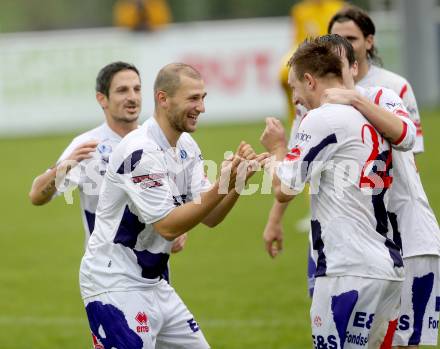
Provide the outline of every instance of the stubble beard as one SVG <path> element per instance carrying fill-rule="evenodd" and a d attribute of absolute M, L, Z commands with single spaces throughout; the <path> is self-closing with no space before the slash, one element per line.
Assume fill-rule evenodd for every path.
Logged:
<path fill-rule="evenodd" d="M 139 118 L 139 114 L 131 116 L 121 115 L 113 115 L 112 118 L 115 122 L 120 123 L 129 124 L 138 122 Z"/>
<path fill-rule="evenodd" d="M 188 132 L 188 133 L 192 132 L 192 130 L 188 130 L 185 126 L 184 121 L 184 119 L 179 117 L 179 113 L 173 113 L 168 117 L 171 126 L 175 131 L 183 133 L 184 132 Z"/>

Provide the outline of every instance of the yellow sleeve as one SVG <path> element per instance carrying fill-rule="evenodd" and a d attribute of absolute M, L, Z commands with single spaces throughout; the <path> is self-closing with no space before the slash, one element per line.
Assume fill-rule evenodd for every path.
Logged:
<path fill-rule="evenodd" d="M 148 26 L 153 29 L 163 26 L 171 22 L 172 18 L 171 12 L 166 0 L 147 0 L 145 4 L 146 17 L 148 21 Z"/>
<path fill-rule="evenodd" d="M 133 2 L 127 1 L 121 0 L 123 1 L 117 1 L 114 6 L 113 11 L 114 23 L 116 26 L 127 27 L 132 29 L 136 27 L 139 23 L 139 15 L 136 7 Z"/>
<path fill-rule="evenodd" d="M 329 21 L 335 13 L 339 11 L 344 5 L 344 1 L 336 0 L 323 0 L 318 3 L 306 0 L 305 0 L 293 6 L 291 10 L 291 17 L 293 24 L 295 35 L 295 40 L 294 44 L 298 44 L 305 40 L 308 37 L 312 37 L 326 34 Z"/>

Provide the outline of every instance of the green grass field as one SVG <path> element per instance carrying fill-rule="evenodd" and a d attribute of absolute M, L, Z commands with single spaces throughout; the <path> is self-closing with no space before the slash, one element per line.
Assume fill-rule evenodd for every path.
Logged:
<path fill-rule="evenodd" d="M 213 230 L 202 226 L 191 231 L 185 251 L 172 257 L 172 278 L 174 286 L 194 314 L 212 347 L 216 349 L 311 349 L 308 314 L 309 300 L 306 294 L 306 235 L 297 233 L 294 229 L 295 220 L 304 216 L 307 210 L 307 201 L 301 196 L 290 207 L 285 220 L 285 251 L 275 260 L 271 260 L 265 253 L 261 236 L 272 200 L 270 195 L 254 195 L 241 198 L 234 210 L 222 224 Z M 51 165 L 70 141 L 73 135 L 0 140 L 0 154 L 2 159 L 0 240 L 1 252 L 0 275 L 0 349 L 68 349 L 91 348 L 91 340 L 78 286 L 78 270 L 83 251 L 83 232 L 77 196 L 73 205 L 67 205 L 61 197 L 45 207 L 32 207 L 27 196 L 33 177 Z M 200 128 L 195 136 L 204 152 L 205 159 L 220 161 L 225 150 L 234 150 L 241 139 L 248 141 L 261 151 L 258 140 L 264 123 Z M 423 115 L 425 138 L 425 153 L 417 159 L 424 185 L 434 211 L 440 211 L 440 166 L 436 153 L 440 143 L 437 133 L 440 129 L 440 111 L 426 111 Z"/>

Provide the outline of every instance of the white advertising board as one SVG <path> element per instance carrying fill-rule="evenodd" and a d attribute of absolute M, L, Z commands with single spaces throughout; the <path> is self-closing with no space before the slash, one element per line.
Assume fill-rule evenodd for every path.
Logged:
<path fill-rule="evenodd" d="M 208 94 L 206 101 L 206 112 L 202 118 L 203 122 L 230 122 L 262 119 L 269 115 L 284 116 L 286 107 L 278 81 L 278 72 L 282 56 L 288 51 L 291 38 L 289 18 L 280 18 L 203 22 L 172 25 L 164 30 L 151 33 L 135 33 L 121 29 L 114 28 L 11 34 L 0 35 L 0 136 L 21 135 L 40 133 L 62 132 L 81 129 L 99 124 L 104 118 L 95 99 L 95 78 L 100 68 L 113 61 L 120 60 L 134 63 L 141 72 L 143 87 L 143 104 L 142 119 L 146 119 L 153 112 L 153 81 L 159 69 L 167 63 L 180 61 L 191 64 L 198 68 L 204 77 Z"/>

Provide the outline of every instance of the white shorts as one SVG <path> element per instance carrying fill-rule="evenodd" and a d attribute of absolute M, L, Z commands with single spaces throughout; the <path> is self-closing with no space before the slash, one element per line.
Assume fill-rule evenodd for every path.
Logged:
<path fill-rule="evenodd" d="M 391 342 L 399 312 L 400 297 L 402 282 L 349 276 L 339 277 L 320 277 L 316 278 L 311 311 L 312 336 L 314 348 L 340 349 L 363 348 L 391 348 Z"/>
<path fill-rule="evenodd" d="M 110 348 L 127 349 L 206 349 L 210 348 L 193 316 L 172 287 L 163 280 L 149 289 L 123 292 L 110 292 L 87 298 L 84 301 L 93 339 L 94 349 L 106 349 Z"/>
<path fill-rule="evenodd" d="M 423 255 L 425 256 L 417 256 L 404 259 L 405 273 L 406 277 L 403 283 L 401 311 L 399 321 L 393 341 L 393 346 L 428 345 L 436 345 L 437 341 L 439 324 L 440 298 L 440 257 Z"/>

